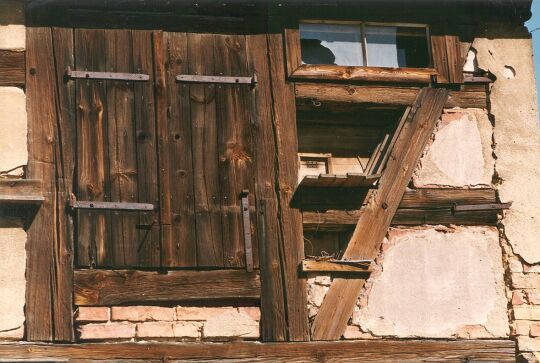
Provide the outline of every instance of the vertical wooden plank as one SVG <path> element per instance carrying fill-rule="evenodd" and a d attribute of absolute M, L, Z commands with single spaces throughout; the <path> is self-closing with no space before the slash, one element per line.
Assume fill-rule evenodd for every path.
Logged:
<path fill-rule="evenodd" d="M 261 341 L 285 341 L 287 337 L 287 320 L 283 281 L 283 273 L 280 262 L 279 242 L 281 238 L 275 184 L 277 159 L 275 137 L 272 121 L 273 114 L 271 96 L 271 84 L 266 33 L 246 36 L 246 49 L 249 73 L 257 75 L 258 83 L 254 90 L 254 97 L 252 98 L 251 115 L 253 126 L 254 157 L 255 193 L 257 201 L 257 234 L 259 242 L 261 278 Z"/>
<path fill-rule="evenodd" d="M 366 206 L 358 222 L 344 254 L 343 259 L 364 259 L 373 260 L 376 256 L 382 242 L 406 189 L 416 165 L 427 142 L 431 136 L 450 92 L 445 89 L 437 89 L 423 88 L 418 95 L 405 123 L 400 131 L 383 174 L 379 181 L 379 187 L 373 194 L 371 201 Z M 335 340 L 340 338 L 352 313 L 361 289 L 364 284 L 365 279 L 355 279 L 335 278 L 314 321 L 312 329 L 313 333 L 312 340 Z"/>
<path fill-rule="evenodd" d="M 284 30 L 284 36 L 285 40 L 286 52 L 287 76 L 291 77 L 295 70 L 299 68 L 302 63 L 301 55 L 300 32 L 298 28 L 289 28 Z"/>
<path fill-rule="evenodd" d="M 168 33 L 154 32 L 155 77 L 157 82 L 156 97 L 157 132 L 159 137 L 158 148 L 160 175 L 160 195 L 162 234 L 162 249 L 161 264 L 165 267 L 192 267 L 197 265 L 197 255 L 193 192 L 193 177 L 191 124 L 189 108 L 189 86 L 177 85 L 175 78 L 177 74 L 184 74 L 188 72 L 188 60 L 187 37 L 185 33 Z"/>
<path fill-rule="evenodd" d="M 28 178 L 43 180 L 44 195 L 46 199 L 37 213 L 28 230 L 27 238 L 27 267 L 26 278 L 27 282 L 25 311 L 26 319 L 26 335 L 28 341 L 51 341 L 53 337 L 53 311 L 51 289 L 52 284 L 51 273 L 53 262 L 53 251 L 54 237 L 51 222 L 54 218 L 55 199 L 54 162 L 54 129 L 56 121 L 55 92 L 54 93 L 55 75 L 52 59 L 54 59 L 51 32 L 49 28 L 27 28 L 26 43 L 27 54 L 26 59 L 27 87 L 26 92 L 28 116 L 28 137 L 29 149 Z"/>
<path fill-rule="evenodd" d="M 219 181 L 221 185 L 222 193 L 223 219 L 222 217 L 224 262 L 225 266 L 236 267 L 245 267 L 245 249 L 242 228 L 240 205 L 240 194 L 243 189 L 254 191 L 253 170 L 253 152 L 252 129 L 250 119 L 250 101 L 253 91 L 247 85 L 217 85 L 216 98 L 219 153 Z M 246 45 L 245 35 L 216 35 L 214 48 L 215 66 L 216 74 L 230 76 L 247 76 Z M 254 193 L 250 194 L 250 205 L 254 203 Z"/>
<path fill-rule="evenodd" d="M 155 204 L 159 203 L 158 191 L 156 130 L 155 107 L 153 87 L 154 82 L 152 44 L 152 33 L 148 31 L 142 31 L 132 30 L 133 54 L 133 72 L 149 74 L 151 79 L 147 82 L 135 82 L 133 86 L 134 90 L 134 121 L 137 156 L 137 170 L 138 202 Z M 158 213 L 146 212 L 139 213 L 138 220 L 139 227 L 136 231 L 138 266 L 151 266 L 156 267 L 160 266 L 160 231 Z"/>
<path fill-rule="evenodd" d="M 446 35 L 445 38 L 446 44 L 446 48 L 448 67 L 448 71 L 450 83 L 463 83 L 463 68 L 464 64 L 462 61 L 461 48 L 458 36 L 454 35 Z"/>
<path fill-rule="evenodd" d="M 272 82 L 273 119 L 275 129 L 278 160 L 277 185 L 280 214 L 280 225 L 282 236 L 279 248 L 284 278 L 284 295 L 286 299 L 288 332 L 288 341 L 305 341 L 309 339 L 307 309 L 306 282 L 304 278 L 298 274 L 298 266 L 304 255 L 303 234 L 300 210 L 291 207 L 291 201 L 298 179 L 298 146 L 296 124 L 296 111 L 293 84 L 286 83 L 283 56 L 283 40 L 281 34 L 268 34 L 268 41 L 270 68 L 270 75 Z"/>
<path fill-rule="evenodd" d="M 438 29 L 434 28 L 431 37 L 431 47 L 433 62 L 433 67 L 438 71 L 437 79 L 437 83 L 450 83 L 449 76 L 448 60 L 446 50 L 446 38 L 444 34 Z"/>
<path fill-rule="evenodd" d="M 226 238 L 221 229 L 220 187 L 218 177 L 218 146 L 217 119 L 222 110 L 216 111 L 216 86 L 212 84 L 191 84 L 190 89 L 190 111 L 192 130 L 194 189 L 196 225 L 197 234 L 197 266 L 223 266 L 223 245 L 222 238 Z M 214 56 L 214 36 L 210 34 L 196 34 L 190 33 L 187 37 L 188 43 L 189 65 L 188 74 L 211 75 L 215 73 Z M 216 59 L 216 63 L 220 63 L 222 59 Z"/>
<path fill-rule="evenodd" d="M 75 107 L 75 86 L 73 82 L 64 82 L 65 70 L 69 67 L 74 68 L 73 30 L 65 28 L 53 28 L 52 31 L 56 81 L 55 85 L 56 95 L 57 119 L 55 131 L 55 156 L 57 180 L 56 184 L 57 192 L 55 225 L 57 233 L 54 251 L 53 290 L 53 315 L 54 337 L 55 341 L 69 342 L 74 340 L 73 321 L 73 303 L 72 298 L 73 284 L 74 227 L 72 218 L 66 208 L 67 201 L 72 192 L 75 163 L 76 126 Z"/>
<path fill-rule="evenodd" d="M 106 109 L 108 124 L 109 173 L 110 195 L 111 201 L 130 202 L 138 202 L 137 180 L 138 176 L 134 118 L 134 105 L 133 82 L 117 81 L 106 81 L 107 104 Z M 138 215 L 134 213 L 126 213 L 111 211 L 110 239 L 105 242 L 112 245 L 114 266 L 138 266 L 138 250 L 136 226 L 138 221 Z M 132 42 L 130 30 L 106 30 L 106 71 L 111 72 L 132 72 Z"/>
<path fill-rule="evenodd" d="M 77 113 L 77 176 L 75 193 L 78 200 L 94 200 L 99 201 L 110 200 L 110 185 L 105 181 L 109 180 L 108 151 L 108 126 L 106 102 L 106 90 L 104 81 L 86 80 L 76 80 Z M 110 218 L 106 213 L 87 212 L 79 211 L 77 219 L 77 264 L 81 266 L 110 265 L 113 260 L 113 256 L 107 235 Z M 104 52 L 106 48 L 105 30 L 97 30 L 75 29 L 75 50 L 76 70 L 106 71 L 106 56 Z"/>

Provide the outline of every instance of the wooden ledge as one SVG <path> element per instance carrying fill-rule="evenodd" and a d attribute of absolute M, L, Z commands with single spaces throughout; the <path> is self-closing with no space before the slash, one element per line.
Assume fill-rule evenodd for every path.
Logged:
<path fill-rule="evenodd" d="M 306 175 L 299 184 L 297 188 L 301 189 L 305 187 L 370 187 L 380 178 L 380 174 L 369 175 L 358 173 L 348 173 L 343 175 L 328 174 L 310 175 Z"/>
<path fill-rule="evenodd" d="M 433 76 L 435 76 L 439 73 L 433 68 L 398 68 L 376 67 L 347 66 L 325 65 L 312 65 L 302 64 L 289 76 L 293 79 L 304 80 L 348 81 L 389 82 L 418 83 L 429 84 Z"/>
<path fill-rule="evenodd" d="M 41 180 L 31 179 L 0 179 L 0 205 L 41 205 L 45 199 L 42 193 L 42 184 Z"/>
<path fill-rule="evenodd" d="M 219 362 L 227 360 L 238 362 L 327 362 L 392 362 L 405 361 L 409 362 L 426 361 L 447 361 L 458 362 L 487 360 L 501 362 L 515 362 L 516 346 L 512 340 L 360 340 L 354 341 L 276 343 L 241 342 L 219 343 L 145 343 L 55 344 L 0 344 L 0 357 L 10 359 L 41 359 L 49 361 L 66 361 L 86 359 L 97 360 L 121 360 L 150 359 L 159 361 L 172 359 L 187 362 Z"/>
<path fill-rule="evenodd" d="M 301 268 L 303 272 L 316 272 L 339 273 L 345 273 L 349 274 L 353 273 L 360 274 L 366 274 L 371 272 L 370 265 L 372 261 L 370 260 L 350 261 L 330 259 L 328 260 L 322 260 L 306 259 L 302 261 Z"/>

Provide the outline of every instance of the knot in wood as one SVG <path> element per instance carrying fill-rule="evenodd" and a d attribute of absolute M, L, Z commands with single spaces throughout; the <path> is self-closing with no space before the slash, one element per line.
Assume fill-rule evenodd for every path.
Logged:
<path fill-rule="evenodd" d="M 388 204 L 385 202 L 383 202 L 382 205 L 381 205 L 384 210 L 386 210 L 388 208 Z"/>

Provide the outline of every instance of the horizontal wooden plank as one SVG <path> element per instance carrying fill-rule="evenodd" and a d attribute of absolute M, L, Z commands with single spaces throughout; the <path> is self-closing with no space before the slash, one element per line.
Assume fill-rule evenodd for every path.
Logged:
<path fill-rule="evenodd" d="M 74 283 L 74 297 L 75 305 L 107 305 L 167 302 L 181 302 L 236 299 L 247 299 L 258 300 L 260 296 L 260 281 L 258 272 L 249 273 L 244 270 L 226 270 L 196 271 L 188 270 L 161 272 L 129 270 L 75 270 Z"/>
<path fill-rule="evenodd" d="M 449 224 L 470 225 L 495 225 L 498 220 L 498 210 L 475 210 L 464 212 L 454 213 L 453 209 L 455 204 L 480 205 L 487 203 L 496 203 L 496 195 L 494 189 L 416 189 L 406 191 L 398 209 L 392 221 L 393 225 Z M 303 223 L 305 231 L 337 231 L 350 229 L 355 226 L 361 214 L 361 210 L 349 210 L 345 211 L 339 210 L 316 211 L 312 209 L 303 211 Z"/>
<path fill-rule="evenodd" d="M 368 187 L 373 185 L 379 178 L 381 174 L 369 175 L 358 173 L 348 173 L 344 175 L 325 174 L 313 175 L 306 175 L 298 185 L 298 189 L 302 189 L 304 187 Z"/>
<path fill-rule="evenodd" d="M 0 86 L 25 86 L 25 52 L 19 51 L 0 50 Z"/>
<path fill-rule="evenodd" d="M 42 190 L 42 181 L 35 179 L 0 179 L 0 204 L 5 205 L 23 205 L 27 204 L 34 205 L 40 205 L 45 199 Z"/>
<path fill-rule="evenodd" d="M 437 70 L 430 68 L 396 68 L 374 67 L 351 67 L 332 65 L 311 65 L 303 64 L 291 74 L 291 79 L 307 80 L 305 79 L 340 81 L 362 81 L 373 82 L 384 81 L 414 83 L 430 83 L 432 76 L 437 75 Z"/>
<path fill-rule="evenodd" d="M 332 260 L 311 260 L 307 259 L 302 261 L 301 267 L 303 272 L 319 272 L 342 273 L 360 273 L 365 274 L 371 272 L 371 269 L 369 268 L 371 261 L 368 260 L 364 261 L 354 261 Z"/>
<path fill-rule="evenodd" d="M 206 83 L 229 84 L 247 84 L 254 85 L 258 82 L 256 76 L 250 77 L 242 77 L 220 76 L 214 76 L 192 75 L 186 75 L 182 74 L 176 76 L 176 81 L 186 83 Z"/>
<path fill-rule="evenodd" d="M 79 71 L 67 69 L 66 76 L 70 79 L 80 79 L 101 80 L 124 81 L 149 81 L 149 75 L 147 74 L 125 73 L 113 72 L 105 72 L 83 71 Z"/>
<path fill-rule="evenodd" d="M 361 340 L 355 341 L 280 343 L 236 342 L 222 344 L 208 343 L 153 343 L 143 344 L 137 343 L 95 344 L 0 344 L 0 356 L 12 359 L 36 359 L 45 358 L 49 360 L 66 359 L 74 360 L 81 359 L 103 360 L 120 359 L 160 359 L 190 361 L 221 362 L 228 360 L 241 363 L 248 362 L 280 362 L 284 363 L 301 362 L 317 362 L 330 361 L 335 363 L 364 362 L 398 362 L 438 361 L 451 362 L 480 361 L 515 362 L 515 342 L 508 340 Z"/>
<path fill-rule="evenodd" d="M 454 214 L 455 213 L 461 212 L 478 211 L 482 211 L 499 210 L 508 209 L 511 207 L 512 203 L 510 202 L 508 203 L 495 203 L 489 204 L 467 205 L 455 205 L 453 209 Z"/>
<path fill-rule="evenodd" d="M 419 87 L 401 87 L 335 84 L 319 83 L 296 83 L 295 90 L 297 102 L 301 104 L 313 105 L 316 108 L 330 109 L 347 107 L 347 105 L 362 104 L 377 104 L 397 106 L 411 105 L 419 91 Z M 487 95 L 485 91 L 451 91 L 449 98 L 445 106 L 446 108 L 458 107 L 487 108 Z M 306 109 L 306 107 L 301 107 L 301 109 Z"/>

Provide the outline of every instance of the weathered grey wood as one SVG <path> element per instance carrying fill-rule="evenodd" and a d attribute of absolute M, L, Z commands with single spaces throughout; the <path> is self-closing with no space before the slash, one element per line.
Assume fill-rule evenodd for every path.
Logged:
<path fill-rule="evenodd" d="M 376 181 L 379 179 L 380 175 L 369 175 L 357 173 L 348 173 L 345 175 L 321 174 L 317 175 L 306 175 L 299 184 L 296 190 L 302 189 L 302 187 L 369 187 Z"/>
<path fill-rule="evenodd" d="M 101 80 L 129 81 L 148 81 L 151 77 L 147 74 L 128 73 L 118 72 L 106 72 L 84 71 L 80 71 L 72 70 L 68 68 L 66 72 L 66 76 L 70 79 L 78 79 Z"/>
<path fill-rule="evenodd" d="M 371 200 L 360 217 L 342 259 L 374 259 L 402 198 L 415 167 L 427 142 L 431 136 L 448 96 L 448 91 L 444 89 L 423 88 L 418 95 L 393 148 L 388 162 L 379 182 L 379 189 L 374 193 Z M 339 338 L 345 329 L 365 279 L 346 279 L 336 278 L 333 282 L 314 321 L 312 328 L 312 340 L 334 340 Z"/>
<path fill-rule="evenodd" d="M 187 302 L 232 299 L 256 300 L 260 298 L 260 281 L 258 272 L 249 273 L 244 270 L 178 271 L 158 272 L 129 270 L 76 270 L 74 282 L 74 304 L 79 306 L 90 305 L 107 305 L 176 302 Z"/>
<path fill-rule="evenodd" d="M 167 356 L 167 360 L 185 362 L 193 361 L 218 362 L 269 362 L 290 363 L 331 361 L 337 363 L 364 362 L 397 362 L 442 361 L 447 362 L 482 361 L 515 362 L 516 345 L 514 341 L 507 340 L 361 340 L 353 341 L 299 343 L 279 343 L 233 342 L 224 344 L 206 343 L 152 343 L 82 344 L 70 345 L 4 344 L 0 345 L 0 356 L 9 357 L 13 359 L 31 359 L 44 358 L 77 360 L 82 359 L 108 360 L 113 359 L 161 359 Z"/>
<path fill-rule="evenodd" d="M 510 202 L 508 203 L 497 203 L 489 204 L 467 205 L 460 205 L 456 204 L 453 208 L 453 212 L 458 213 L 458 212 L 477 211 L 482 211 L 499 210 L 508 209 L 511 207 L 512 203 Z"/>

